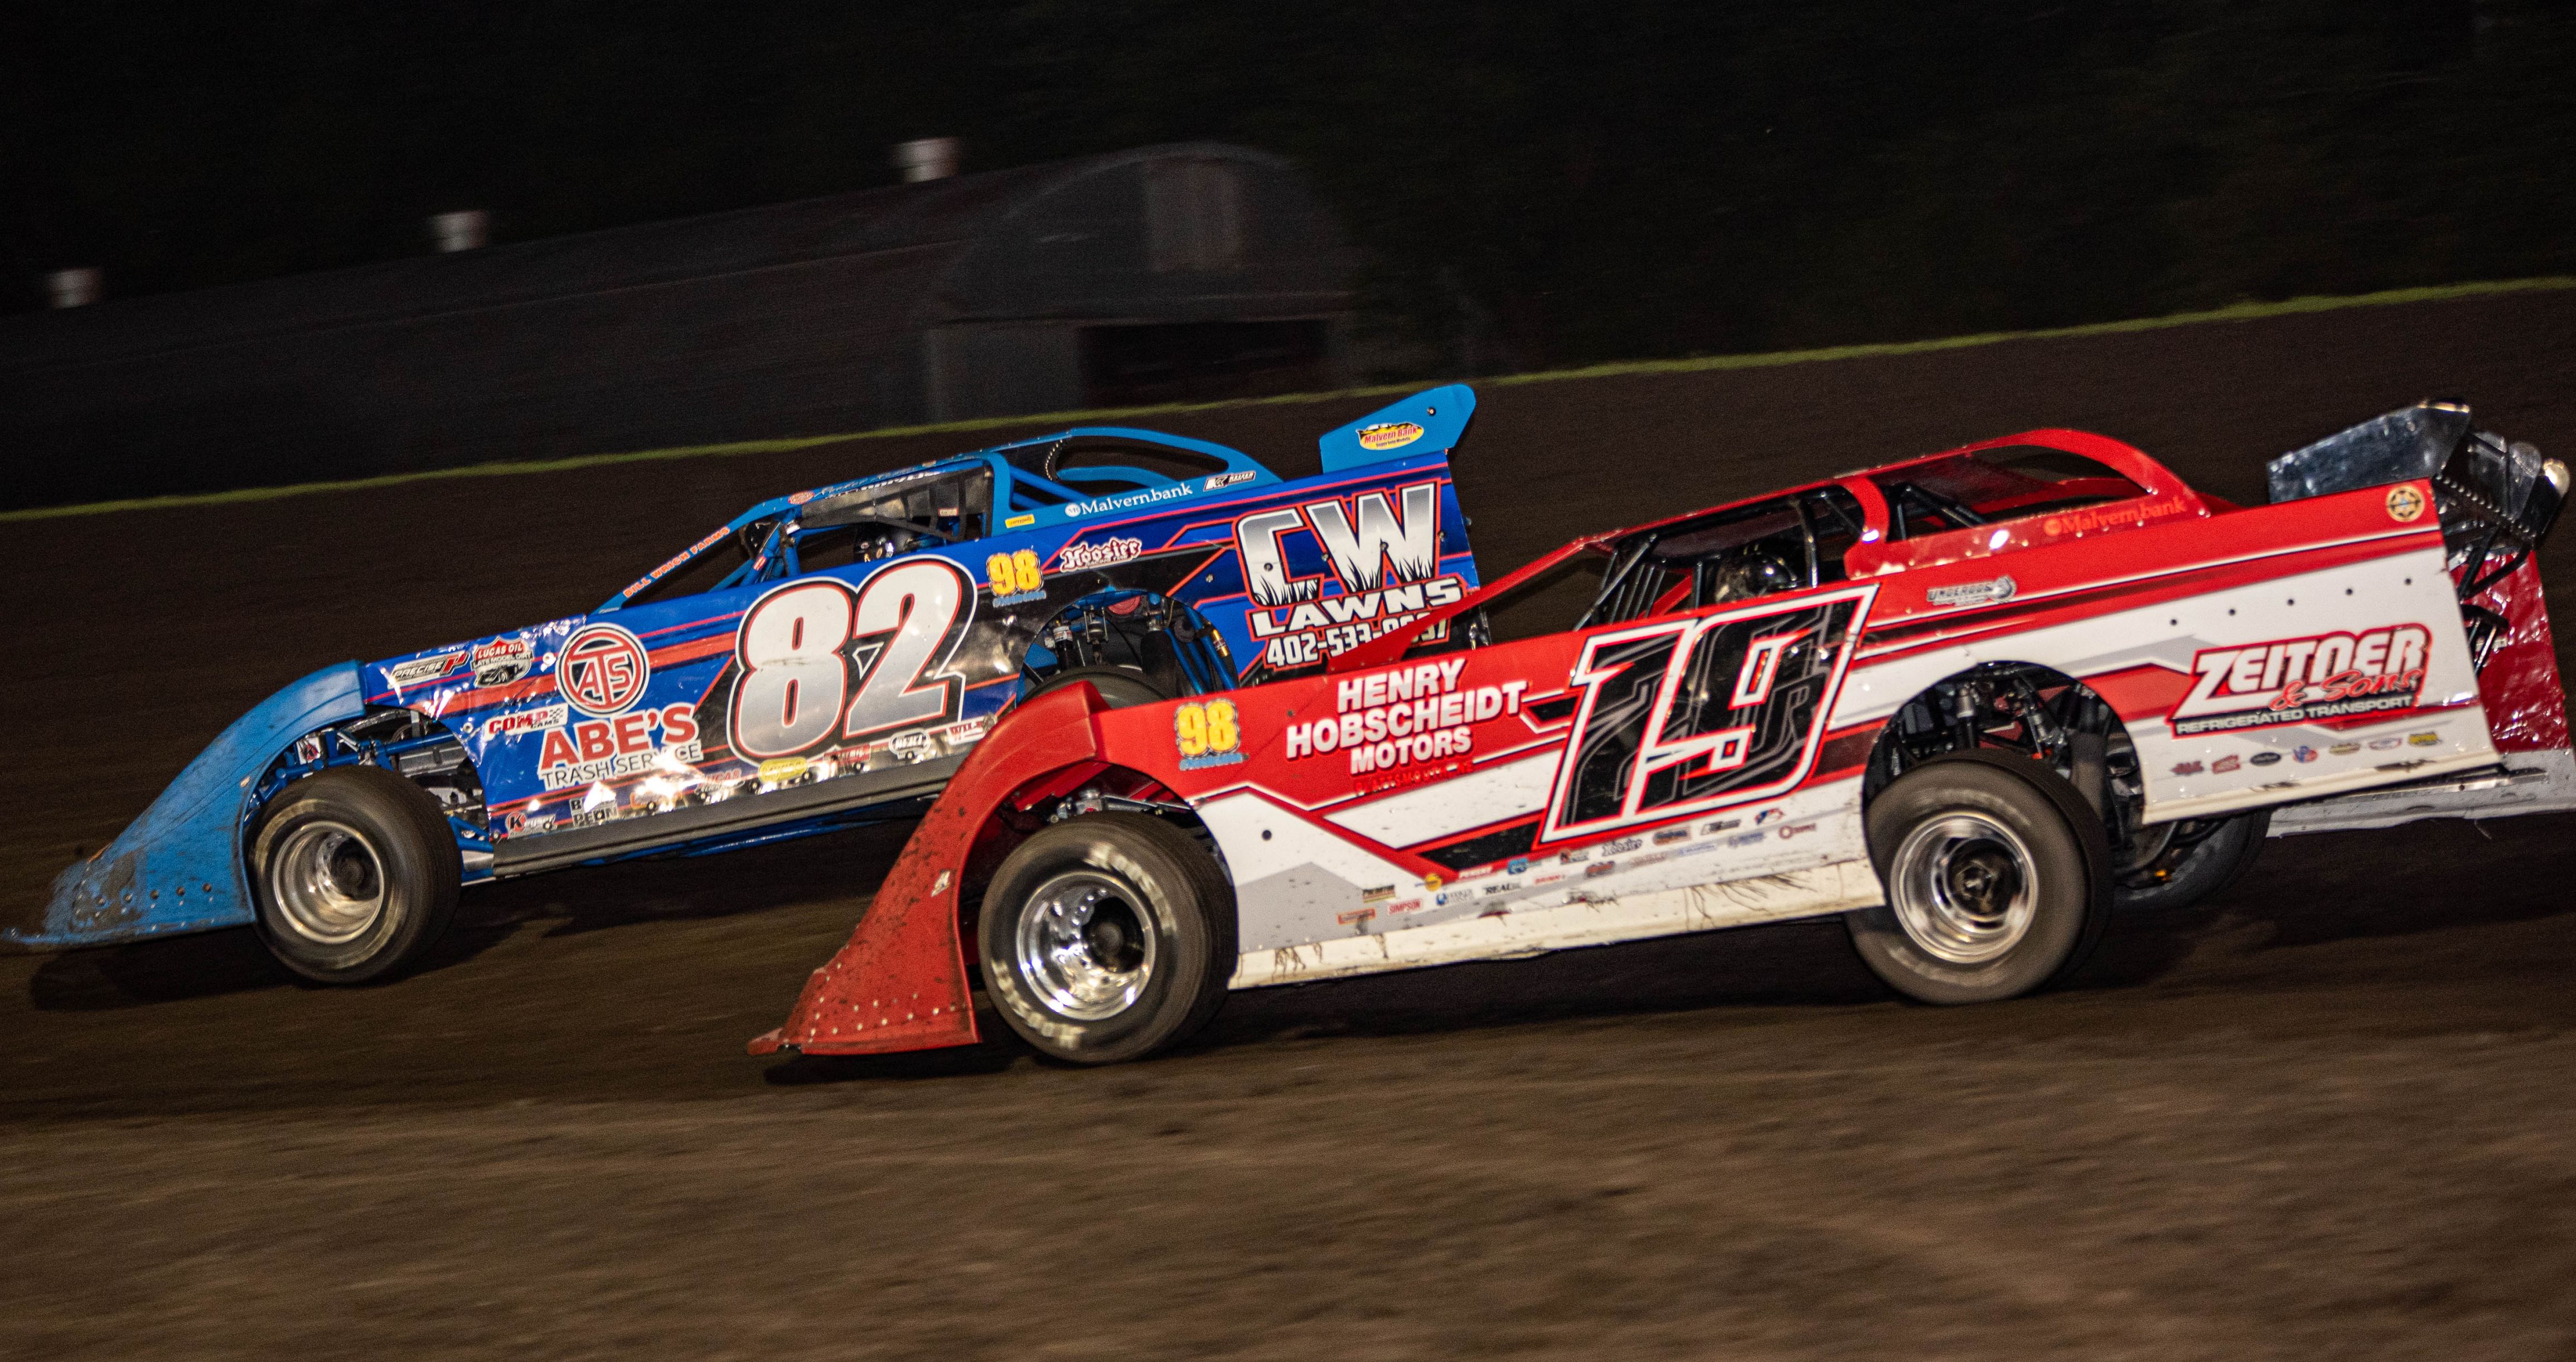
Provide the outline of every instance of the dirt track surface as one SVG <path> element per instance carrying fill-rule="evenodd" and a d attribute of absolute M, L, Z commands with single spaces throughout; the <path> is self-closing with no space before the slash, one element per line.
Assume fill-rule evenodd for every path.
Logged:
<path fill-rule="evenodd" d="M 462 926 L 429 970 L 390 987 L 330 993 L 284 983 L 244 932 L 0 962 L 0 1355 L 133 1357 L 296 1352 L 900 1356 L 1707 1356 L 2566 1357 L 2576 1346 L 2576 850 L 2573 817 L 2286 840 L 2204 914 L 2124 919 L 2076 986 L 2004 1006 L 1943 1012 L 1891 1002 L 1830 924 L 1798 924 L 1237 996 L 1200 1041 L 1163 1060 L 1095 1073 L 1042 1067 L 1008 1045 L 875 1062 L 743 1058 L 863 909 L 902 832 L 874 829 L 723 857 L 565 873 L 469 893 Z M 0 914 L 31 914 L 54 871 L 119 828 L 225 721 L 304 671 L 579 610 L 756 496 L 947 451 L 939 444 L 875 442 L 825 450 L 6 527 L 16 571 L 0 582 L 21 665 L 0 680 L 13 775 L 0 797 Z M 2258 496 L 2261 458 L 2422 394 L 2468 395 L 2490 427 L 2576 452 L 2576 300 L 2563 295 L 2359 312 L 1788 369 L 1490 388 L 1459 467 L 1489 573 L 1578 532 L 2031 425 L 2073 424 L 2133 439 L 2222 495 Z M 1316 434 L 1369 405 L 1334 401 L 1193 415 L 1167 422 L 1296 466 Z M 2576 554 L 2563 538 L 2544 564 L 2557 599 L 2576 602 Z"/>

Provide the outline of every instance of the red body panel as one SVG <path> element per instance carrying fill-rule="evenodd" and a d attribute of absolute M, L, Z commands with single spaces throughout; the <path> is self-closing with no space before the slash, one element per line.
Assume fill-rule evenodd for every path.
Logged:
<path fill-rule="evenodd" d="M 1031 701 L 973 752 L 914 832 L 846 946 L 811 974 L 786 1025 L 749 1043 L 750 1054 L 766 1054 L 788 1046 L 810 1053 L 843 1054 L 897 1052 L 973 1044 L 978 1038 L 962 950 L 958 897 L 974 846 L 998 809 L 1031 775 L 1080 765 L 1100 750 L 1092 716 L 1106 707 L 1089 684 L 1077 684 Z"/>

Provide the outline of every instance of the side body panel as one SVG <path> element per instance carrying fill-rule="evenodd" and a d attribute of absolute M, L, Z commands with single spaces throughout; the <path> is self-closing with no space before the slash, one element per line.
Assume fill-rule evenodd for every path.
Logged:
<path fill-rule="evenodd" d="M 1021 662 L 1045 625 L 1077 600 L 1104 591 L 1146 591 L 1184 602 L 1217 630 L 1240 674 L 1315 669 L 1333 652 L 1471 589 L 1478 583 L 1444 449 L 1308 480 L 1121 511 L 1077 503 L 1035 527 L 912 555 L 559 621 L 365 666 L 369 702 L 408 706 L 448 724 L 482 773 L 499 873 L 546 867 L 613 844 L 620 853 L 932 794 L 1021 692 Z M 611 824 L 675 813 L 666 834 Z"/>
<path fill-rule="evenodd" d="M 191 761 L 149 808 L 99 853 L 58 875 L 43 925 L 35 934 L 0 936 L 13 945 L 43 947 L 103 944 L 149 936 L 247 924 L 254 916 L 239 856 L 249 790 L 285 746 L 308 731 L 361 714 L 359 665 L 345 662 L 308 675 L 248 711 Z"/>

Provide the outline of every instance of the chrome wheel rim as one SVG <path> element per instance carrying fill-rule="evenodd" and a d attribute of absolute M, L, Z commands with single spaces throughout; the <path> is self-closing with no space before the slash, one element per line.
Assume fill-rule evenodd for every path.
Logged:
<path fill-rule="evenodd" d="M 272 860 L 269 878 L 273 901 L 285 923 L 294 933 L 320 945 L 342 945 L 359 938 L 380 920 L 385 905 L 385 877 L 381 860 L 362 834 L 342 822 L 319 820 L 294 828 L 279 847 Z"/>
<path fill-rule="evenodd" d="M 1892 861 L 1891 899 L 1902 929 L 1914 944 L 1939 960 L 1960 965 L 1980 965 L 2007 953 L 2027 935 L 2036 913 L 2033 860 L 2028 848 L 2010 828 L 1981 814 L 1954 811 L 1919 826 L 1906 837 Z"/>
<path fill-rule="evenodd" d="M 1120 880 L 1093 870 L 1064 873 L 1042 884 L 1021 909 L 1014 937 L 1016 968 L 1048 1008 L 1069 1019 L 1092 1022 L 1116 1016 L 1134 1004 L 1150 982 L 1157 962 L 1157 941 L 1148 916 L 1135 905 L 1139 896 Z"/>

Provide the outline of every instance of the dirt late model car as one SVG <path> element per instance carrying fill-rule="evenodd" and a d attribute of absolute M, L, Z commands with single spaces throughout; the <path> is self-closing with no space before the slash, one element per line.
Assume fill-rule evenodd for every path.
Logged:
<path fill-rule="evenodd" d="M 1866 964 L 1899 992 L 1936 1004 L 2005 999 L 2079 965 L 2118 902 L 2183 903 L 2239 873 L 2267 832 L 2576 807 L 2576 770 L 2533 552 L 2555 518 L 2568 470 L 2473 427 L 2464 407 L 2426 403 L 2275 460 L 2269 505 L 2241 508 L 2196 491 L 2133 447 L 2080 431 L 2040 430 L 1581 541 L 1330 662 L 1327 674 L 1126 709 L 1078 686 L 1027 704 L 977 751 L 923 821 L 845 948 L 811 977 L 785 1026 L 752 1042 L 753 1053 L 895 1051 L 974 1042 L 973 974 L 1001 1018 L 1040 1052 L 1079 1063 L 1130 1059 L 1187 1034 L 1237 989 L 1838 913 Z M 1579 568 L 1590 585 L 1537 636 L 1497 643 L 1492 626 Z"/>
<path fill-rule="evenodd" d="M 42 926 L 0 934 L 20 946 L 80 945 L 252 923 L 284 964 L 321 982 L 357 982 L 394 972 L 438 936 L 463 884 L 638 855 L 719 850 L 918 810 L 1012 704 L 1078 680 L 1112 704 L 1146 702 L 1318 670 L 1327 657 L 1466 595 L 1478 582 L 1447 460 L 1475 409 L 1472 391 L 1452 385 L 1412 397 L 1320 437 L 1322 474 L 1291 482 L 1229 447 L 1128 428 L 1086 427 L 774 499 L 753 507 L 654 568 L 589 613 L 384 660 L 331 666 L 289 686 L 227 729 L 122 836 L 59 877 Z"/>

